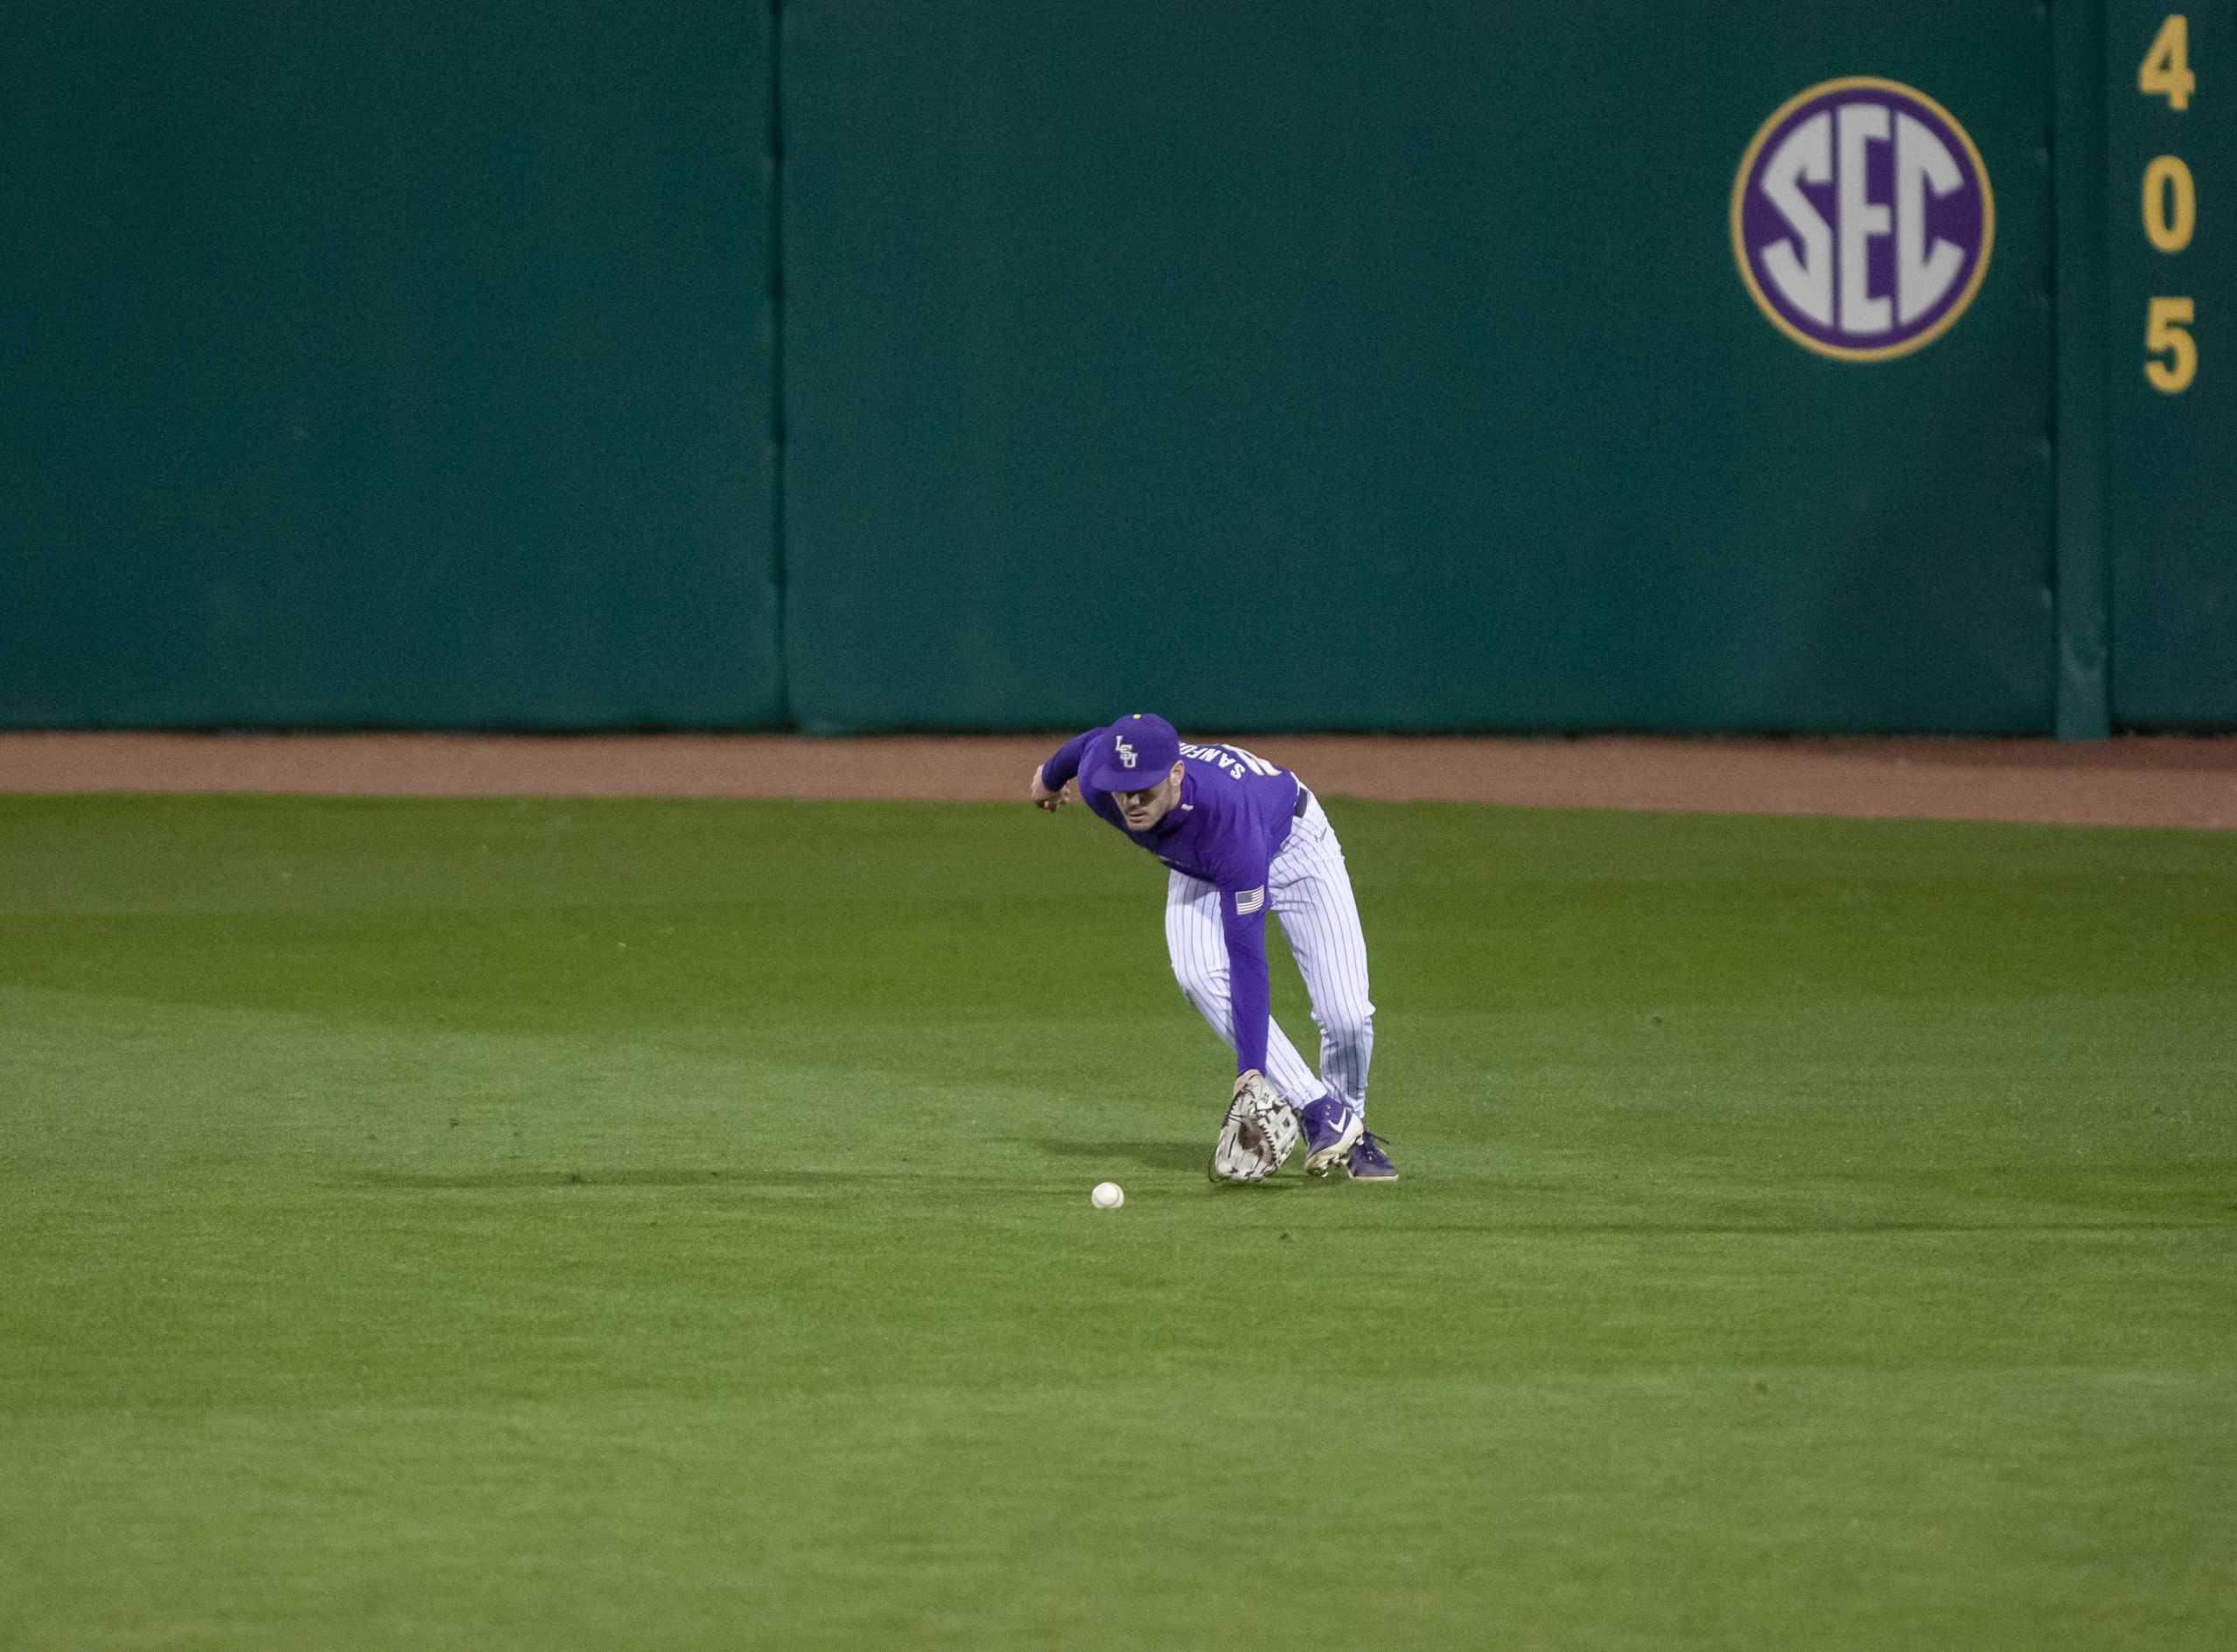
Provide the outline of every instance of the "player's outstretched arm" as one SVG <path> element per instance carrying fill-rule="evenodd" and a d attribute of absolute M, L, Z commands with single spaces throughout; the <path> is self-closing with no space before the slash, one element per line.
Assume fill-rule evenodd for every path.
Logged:
<path fill-rule="evenodd" d="M 1264 939 L 1265 886 L 1263 881 L 1250 889 L 1221 888 L 1222 923 L 1229 964 L 1231 1025 L 1235 1034 L 1238 1080 L 1264 1067 L 1271 1016 L 1271 987 Z"/>
<path fill-rule="evenodd" d="M 1030 799 L 1037 807 L 1052 812 L 1071 800 L 1071 795 L 1063 785 L 1052 789 L 1044 784 L 1042 766 L 1036 766 L 1031 781 Z"/>
<path fill-rule="evenodd" d="M 1030 800 L 1037 806 L 1052 812 L 1068 800 L 1066 787 L 1077 773 L 1091 741 L 1102 731 L 1101 728 L 1088 729 L 1069 740 L 1035 771 L 1029 791 Z"/>

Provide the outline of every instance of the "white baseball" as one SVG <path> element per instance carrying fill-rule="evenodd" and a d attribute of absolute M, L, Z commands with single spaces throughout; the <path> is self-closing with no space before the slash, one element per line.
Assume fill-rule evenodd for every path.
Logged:
<path fill-rule="evenodd" d="M 1106 1180 L 1097 1184 L 1091 1191 L 1091 1199 L 1092 1206 L 1098 1209 L 1116 1209 L 1124 1206 L 1125 1195 L 1121 1187 L 1114 1182 Z"/>

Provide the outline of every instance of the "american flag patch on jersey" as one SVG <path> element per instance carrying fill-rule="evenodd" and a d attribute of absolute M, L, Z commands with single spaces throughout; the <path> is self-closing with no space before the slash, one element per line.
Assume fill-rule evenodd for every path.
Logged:
<path fill-rule="evenodd" d="M 1264 904 L 1265 888 L 1262 886 L 1255 889 L 1237 892 L 1236 897 L 1236 909 L 1238 916 L 1248 916 L 1260 911 Z"/>

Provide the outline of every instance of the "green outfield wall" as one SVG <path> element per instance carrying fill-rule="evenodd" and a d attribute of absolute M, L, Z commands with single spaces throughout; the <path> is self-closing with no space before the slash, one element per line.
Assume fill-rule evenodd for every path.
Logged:
<path fill-rule="evenodd" d="M 0 280 L 10 338 L 0 400 L 0 719 L 12 724 L 359 724 L 544 726 L 773 722 L 783 716 L 773 504 L 770 16 L 765 7 L 696 0 L 635 7 L 566 0 L 398 0 L 376 6 L 10 0 L 0 29 Z"/>
<path fill-rule="evenodd" d="M 0 24 L 0 287 L 17 342 L 0 395 L 0 722 L 17 726 L 1054 727 L 1151 703 L 1198 728 L 2038 731 L 2237 725 L 2237 423 L 2228 387 L 2235 0 L 2170 13 L 2116 0 L 1813 6 L 1393 0 L 1391 4 L 680 0 L 655 6 L 154 7 L 25 0 Z"/>
<path fill-rule="evenodd" d="M 1084 719 L 1135 702 L 1177 703 L 1216 726 L 2040 729 L 2053 709 L 2048 31 L 2032 1 L 1883 12 L 1759 3 L 1613 10 L 1551 1 L 1063 7 L 1016 0 L 961 8 L 791 5 L 786 55 L 788 673 L 796 712 L 813 727 Z M 1958 111 L 1996 182 L 1997 245 L 1970 312 L 1929 349 L 1873 366 L 1830 361 L 1776 331 L 1738 279 L 1727 220 L 1736 167 L 1761 122 L 1814 81 L 1866 71 L 1908 81 Z"/>

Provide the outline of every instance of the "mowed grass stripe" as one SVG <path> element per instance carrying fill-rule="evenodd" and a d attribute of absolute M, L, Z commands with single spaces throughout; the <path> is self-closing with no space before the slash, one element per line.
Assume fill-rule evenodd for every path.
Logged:
<path fill-rule="evenodd" d="M 1165 973 L 1157 869 L 1087 820 L 980 805 L 0 798 L 0 1644 L 27 1647 L 1805 1646 L 2220 1647 L 2237 1635 L 2237 1070 L 2227 1025 L 2237 971 L 2237 881 L 2227 839 L 2206 834 L 1590 814 L 1334 802 L 1366 917 L 1381 1014 L 1372 1109 L 1405 1180 L 1216 1192 L 1202 1180 L 1224 1058 Z M 1277 948 L 1277 1013 L 1309 1048 L 1304 1000 Z M 1105 1175 L 1127 1186 L 1124 1212 L 1092 1213 L 1085 1190 Z"/>

